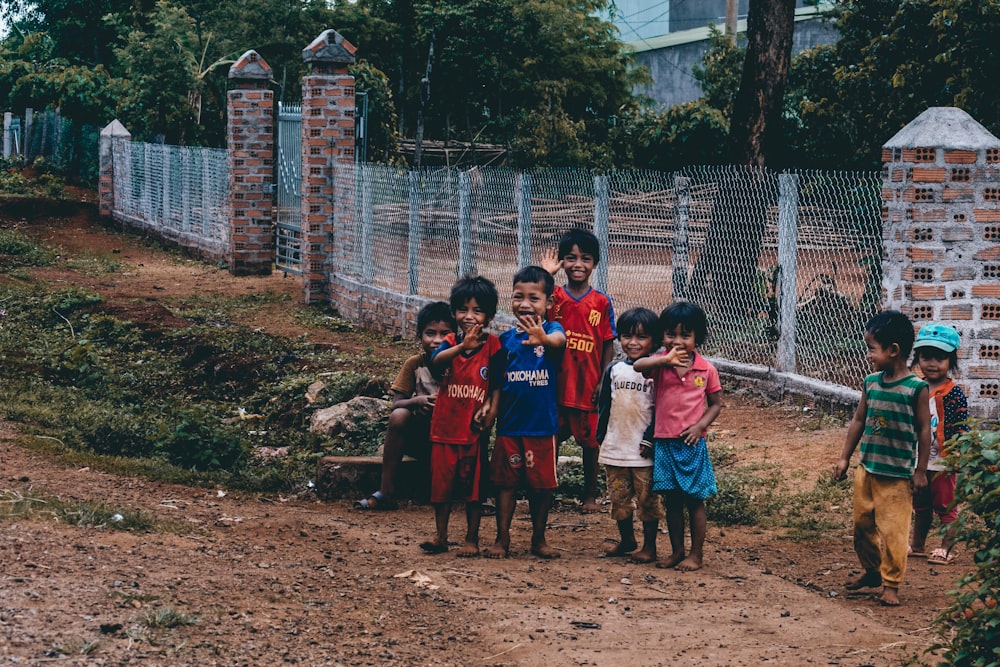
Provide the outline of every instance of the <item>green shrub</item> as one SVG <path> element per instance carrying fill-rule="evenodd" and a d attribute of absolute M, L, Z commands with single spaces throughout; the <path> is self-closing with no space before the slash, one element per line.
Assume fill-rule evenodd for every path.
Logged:
<path fill-rule="evenodd" d="M 7 272 L 19 267 L 36 266 L 43 266 L 51 264 L 54 260 L 54 254 L 49 250 L 38 244 L 32 239 L 15 230 L 0 228 L 0 270 Z"/>
<path fill-rule="evenodd" d="M 929 650 L 941 650 L 943 664 L 965 667 L 986 667 L 1000 664 L 1000 537 L 1000 432 L 994 428 L 979 427 L 953 438 L 949 443 L 948 463 L 957 473 L 956 502 L 963 507 L 955 524 L 957 530 L 956 544 L 963 544 L 973 556 L 975 570 L 957 580 L 956 589 L 950 593 L 953 602 L 939 616 L 941 642 Z"/>

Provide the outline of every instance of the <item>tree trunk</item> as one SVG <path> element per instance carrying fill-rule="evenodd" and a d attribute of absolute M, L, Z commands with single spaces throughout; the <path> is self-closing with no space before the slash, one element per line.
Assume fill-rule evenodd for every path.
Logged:
<path fill-rule="evenodd" d="M 795 0 L 751 0 L 747 22 L 747 45 L 739 90 L 735 99 L 730 134 L 737 161 L 748 165 L 765 166 L 773 156 L 773 150 L 781 136 L 781 113 L 785 88 L 790 65 L 794 18 Z"/>
<path fill-rule="evenodd" d="M 730 136 L 735 161 L 748 167 L 723 176 L 719 182 L 713 216 L 703 252 L 692 276 L 691 293 L 719 323 L 729 327 L 754 327 L 762 305 L 759 289 L 758 263 L 767 209 L 777 197 L 773 179 L 759 168 L 768 164 L 781 137 L 781 113 L 786 82 L 790 66 L 795 0 L 751 0 L 747 25 L 747 47 L 739 90 L 734 105 Z"/>
<path fill-rule="evenodd" d="M 416 120 L 415 135 L 414 165 L 417 169 L 421 166 L 422 154 L 422 144 L 424 132 L 424 110 L 430 98 L 430 77 L 432 69 L 435 41 L 435 31 L 431 31 L 425 74 L 420 83 L 420 94 Z"/>

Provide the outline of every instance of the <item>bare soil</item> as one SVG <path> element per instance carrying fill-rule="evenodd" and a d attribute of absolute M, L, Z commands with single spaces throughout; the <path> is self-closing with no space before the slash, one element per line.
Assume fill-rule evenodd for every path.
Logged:
<path fill-rule="evenodd" d="M 822 508 L 839 526 L 820 539 L 793 541 L 780 529 L 709 526 L 706 566 L 699 572 L 683 573 L 601 557 L 616 533 L 608 514 L 584 515 L 568 505 L 551 514 L 549 541 L 563 557 L 547 562 L 529 555 L 527 508 L 518 506 L 509 560 L 458 559 L 454 552 L 425 556 L 417 546 L 433 532 L 432 509 L 409 505 L 396 511 L 367 513 L 352 509 L 351 499 L 322 503 L 311 497 L 265 497 L 119 477 L 28 451 L 19 445 L 16 425 L 0 422 L 0 489 L 103 502 L 124 509 L 140 510 L 185 528 L 175 532 L 135 533 L 69 526 L 41 518 L 0 524 L 0 664 L 177 665 L 478 665 L 749 664 L 896 665 L 920 654 L 934 640 L 933 621 L 955 579 L 972 565 L 966 553 L 950 566 L 929 566 L 925 560 L 911 559 L 899 609 L 880 607 L 874 591 L 849 595 L 843 584 L 858 569 L 851 542 L 848 506 Z M 33 279 L 53 284 L 76 283 L 101 293 L 108 309 L 149 328 L 183 326 L 158 302 L 166 296 L 279 292 L 299 296 L 297 280 L 280 276 L 236 278 L 211 265 L 159 250 L 99 224 L 90 205 L 73 215 L 22 221 L 23 228 L 70 254 L 114 254 L 129 266 L 126 272 L 88 276 L 57 267 L 32 270 Z M 743 394 L 733 394 L 714 427 L 714 446 L 731 446 L 739 463 L 764 462 L 780 466 L 790 485 L 805 490 L 830 471 L 844 437 L 843 423 Z M 291 318 L 294 303 L 270 306 L 252 325 L 292 338 L 305 332 Z M 151 615 L 166 608 L 190 615 L 194 623 L 171 628 L 149 628 Z M 365 345 L 359 338 L 317 328 L 307 332 L 312 340 L 347 346 Z M 454 512 L 452 539 L 463 536 L 464 516 Z M 484 519 L 483 546 L 493 538 L 492 519 Z M 386 345 L 385 353 L 402 357 L 399 346 Z M 660 535 L 660 551 L 668 549 L 667 535 Z"/>

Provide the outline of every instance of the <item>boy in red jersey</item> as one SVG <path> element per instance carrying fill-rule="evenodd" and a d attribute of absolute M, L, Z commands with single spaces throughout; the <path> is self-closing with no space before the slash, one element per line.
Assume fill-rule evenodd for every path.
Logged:
<path fill-rule="evenodd" d="M 480 485 L 482 470 L 482 449 L 488 442 L 489 429 L 496 417 L 506 358 L 498 337 L 483 330 L 497 313 L 498 295 L 492 282 L 482 277 L 469 277 L 458 280 L 451 290 L 450 303 L 460 333 L 448 335 L 432 357 L 432 365 L 445 371 L 431 420 L 431 502 L 434 506 L 436 535 L 419 546 L 428 553 L 442 553 L 448 550 L 448 524 L 453 500 L 464 501 L 466 506 L 467 532 L 464 544 L 457 554 L 461 557 L 479 556 L 479 531 L 481 515 Z"/>
<path fill-rule="evenodd" d="M 553 275 L 562 267 L 567 277 L 566 287 L 556 287 L 547 320 L 561 324 L 565 332 L 567 344 L 558 380 L 558 400 L 560 421 L 559 440 L 566 440 L 571 434 L 582 449 L 584 476 L 582 511 L 588 513 L 599 511 L 597 492 L 599 444 L 596 439 L 598 416 L 597 405 L 603 373 L 613 359 L 615 331 L 614 313 L 610 297 L 590 286 L 590 277 L 600 260 L 600 245 L 593 233 L 576 227 L 567 232 L 559 242 L 557 254 L 549 250 L 542 257 L 542 266 Z"/>

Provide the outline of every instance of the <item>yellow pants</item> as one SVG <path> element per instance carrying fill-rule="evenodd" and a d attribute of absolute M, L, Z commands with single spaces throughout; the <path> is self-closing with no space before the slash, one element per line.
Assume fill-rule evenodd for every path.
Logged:
<path fill-rule="evenodd" d="M 906 567 L 912 509 L 911 480 L 875 475 L 860 466 L 855 471 L 853 495 L 854 547 L 862 566 L 868 571 L 879 570 L 884 587 L 898 588 L 903 580 Z"/>

